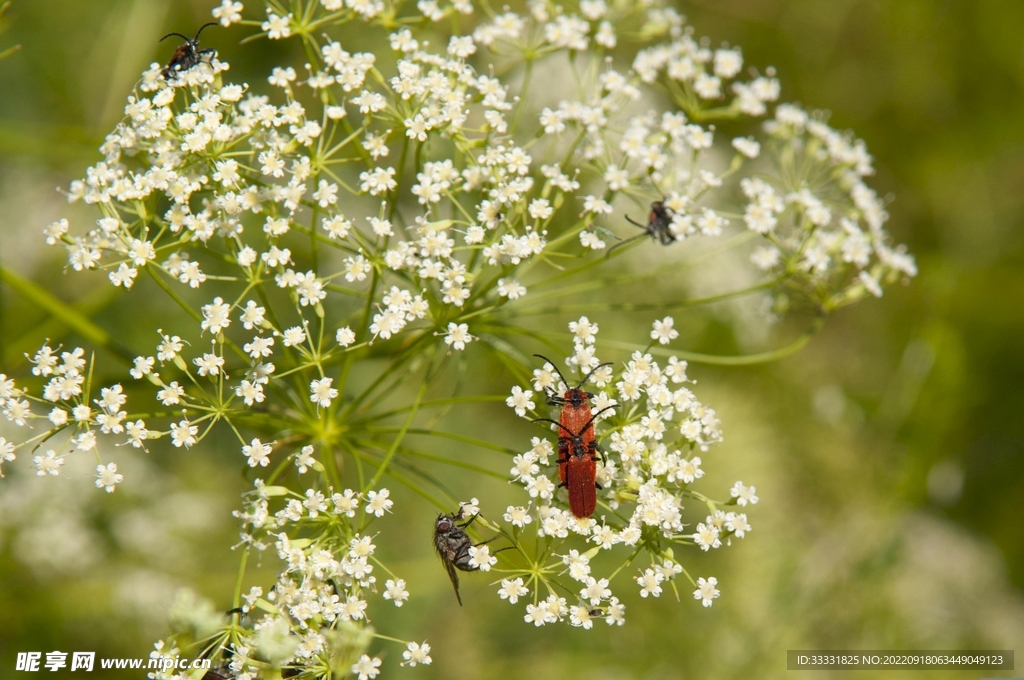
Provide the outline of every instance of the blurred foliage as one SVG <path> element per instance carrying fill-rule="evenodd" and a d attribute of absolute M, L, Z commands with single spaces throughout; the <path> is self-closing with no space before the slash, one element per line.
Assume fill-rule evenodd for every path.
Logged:
<path fill-rule="evenodd" d="M 386 612 L 388 628 L 414 639 L 427 634 L 434 649 L 434 666 L 388 673 L 410 678 L 739 678 L 784 676 L 787 648 L 1009 648 L 1024 641 L 1024 524 L 1019 520 L 1024 488 L 1024 267 L 1024 124 L 1024 5 L 1016 0 L 802 0 L 703 0 L 679 4 L 701 35 L 742 46 L 748 64 L 777 66 L 785 99 L 832 111 L 831 124 L 855 129 L 876 157 L 876 189 L 892 195 L 890 230 L 917 255 L 922 274 L 911 285 L 837 314 L 804 351 L 775 365 L 752 369 L 693 369 L 703 395 L 720 412 L 727 442 L 717 453 L 714 484 L 756 483 L 761 498 L 752 533 L 739 547 L 702 557 L 698 572 L 718 575 L 724 594 L 709 611 L 690 601 L 643 601 L 624 590 L 628 621 L 624 629 L 535 629 L 522 624 L 520 608 L 497 602 L 482 576 L 464 579 L 464 609 L 459 609 L 429 548 L 430 509 L 408 494 L 398 494 L 392 525 L 406 527 L 405 543 L 382 546 L 404 568 L 413 597 L 403 609 Z M 162 632 L 172 587 L 186 584 L 213 598 L 224 597 L 234 573 L 232 502 L 242 483 L 234 456 L 212 444 L 186 453 L 154 450 L 134 490 L 127 484 L 111 497 L 95 492 L 86 473 L 61 481 L 58 499 L 49 481 L 10 475 L 0 483 L 0 663 L 6 676 L 17 650 L 93 650 L 109 656 L 143 655 Z M 42 250 L 40 228 L 57 217 L 77 215 L 54 190 L 80 174 L 119 115 L 124 98 L 144 66 L 168 57 L 158 38 L 170 30 L 188 33 L 209 18 L 210 3 L 197 0 L 22 0 L 5 17 L 4 45 L 20 42 L 22 49 L 0 65 L 0 262 L 51 291 L 134 348 L 152 344 L 131 334 L 165 312 L 115 303 L 102 276 L 67 278 L 57 274 L 64 264 Z M 0 370 L 14 370 L 30 344 L 68 332 L 12 288 L 0 287 Z M 735 304 L 677 315 L 687 350 L 742 348 L 758 336 Z M 288 56 L 289 46 L 261 41 L 239 46 L 246 29 L 235 26 L 203 36 L 232 64 L 231 78 L 256 82 Z M 453 479 L 456 489 L 500 509 L 508 492 L 504 484 L 465 486 Z M 78 523 L 82 547 L 58 558 L 68 521 Z M 491 366 L 474 366 L 483 390 L 504 391 Z M 467 450 L 465 457 L 502 472 L 506 462 Z M 978 672 L 918 672 L 914 677 L 977 678 Z M 479 430 L 492 434 L 496 426 L 483 419 Z M 509 440 L 529 433 L 511 428 Z"/>

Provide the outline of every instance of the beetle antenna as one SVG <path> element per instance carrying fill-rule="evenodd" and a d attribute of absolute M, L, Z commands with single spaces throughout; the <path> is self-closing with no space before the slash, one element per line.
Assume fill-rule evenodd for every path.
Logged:
<path fill-rule="evenodd" d="M 159 42 L 162 42 L 168 38 L 173 36 L 177 36 L 187 41 L 193 40 L 177 32 L 173 32 L 168 34 L 161 38 Z"/>
<path fill-rule="evenodd" d="M 557 421 L 547 418 L 539 418 L 537 419 L 533 419 L 532 422 L 544 422 L 551 423 L 556 425 L 564 431 L 569 434 L 570 437 L 574 437 L 578 436 L 577 434 L 572 432 Z"/>
<path fill-rule="evenodd" d="M 613 362 L 605 362 L 597 366 L 584 376 L 582 380 L 576 385 L 576 389 L 580 388 L 584 384 L 585 384 L 594 373 L 603 367 L 608 366 L 614 365 Z"/>
<path fill-rule="evenodd" d="M 589 428 L 590 428 L 598 416 L 599 416 L 603 413 L 618 407 L 620 404 L 613 404 L 593 414 L 589 421 L 580 429 L 579 435 L 581 435 Z"/>
<path fill-rule="evenodd" d="M 645 232 L 626 239 L 621 241 L 610 248 L 604 257 L 610 257 L 611 253 L 616 249 L 620 247 L 628 244 L 646 235 L 647 235 L 646 228 L 645 226 Z"/>
<path fill-rule="evenodd" d="M 219 22 L 209 22 L 200 27 L 200 28 L 197 32 L 195 38 L 192 40 L 198 41 L 200 35 L 205 28 L 212 26 L 217 26 Z"/>
<path fill-rule="evenodd" d="M 553 369 L 558 375 L 562 381 L 568 389 L 569 384 L 568 382 L 561 373 L 557 366 L 553 361 L 542 355 L 534 354 L 535 357 L 540 358 L 544 360 L 553 367 Z"/>
<path fill-rule="evenodd" d="M 626 220 L 632 224 L 643 229 L 648 230 L 649 225 L 642 224 L 634 220 L 627 215 L 625 215 Z"/>

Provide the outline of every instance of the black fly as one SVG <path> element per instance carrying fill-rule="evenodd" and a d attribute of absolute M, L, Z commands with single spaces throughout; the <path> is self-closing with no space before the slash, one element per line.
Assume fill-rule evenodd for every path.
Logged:
<path fill-rule="evenodd" d="M 662 245 L 668 245 L 674 242 L 676 238 L 671 229 L 672 217 L 672 211 L 664 205 L 664 201 L 655 201 L 651 205 L 647 224 L 642 224 L 634 220 L 627 215 L 626 220 L 645 231 L 643 233 L 625 240 L 615 245 L 608 251 L 608 255 L 619 246 L 625 245 L 645 235 L 658 239 Z"/>
<path fill-rule="evenodd" d="M 199 29 L 194 38 L 189 38 L 179 33 L 170 33 L 162 38 L 160 42 L 174 36 L 184 39 L 185 43 L 178 47 L 167 66 L 162 70 L 163 77 L 167 80 L 202 63 L 205 57 L 215 55 L 217 50 L 211 49 L 199 50 L 199 37 L 203 30 L 210 26 L 216 26 L 218 22 L 211 22 L 204 25 Z"/>
<path fill-rule="evenodd" d="M 435 522 L 434 535 L 434 546 L 445 567 L 453 586 L 460 605 L 462 605 L 457 570 L 469 572 L 479 570 L 476 566 L 470 564 L 470 548 L 482 545 L 488 541 L 474 545 L 464 529 L 477 518 L 477 514 L 461 525 L 456 522 L 463 519 L 463 514 L 461 509 L 455 515 L 439 514 Z"/>

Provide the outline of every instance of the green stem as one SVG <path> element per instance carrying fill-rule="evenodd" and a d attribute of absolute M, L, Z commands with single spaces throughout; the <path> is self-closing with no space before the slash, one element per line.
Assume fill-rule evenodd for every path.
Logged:
<path fill-rule="evenodd" d="M 21 295 L 41 308 L 92 343 L 109 351 L 119 358 L 126 360 L 129 364 L 133 362 L 135 354 L 115 341 L 110 334 L 74 308 L 61 301 L 44 289 L 32 282 L 19 276 L 8 269 L 0 265 L 0 279 Z"/>
<path fill-rule="evenodd" d="M 605 303 L 599 302 L 581 303 L 528 310 L 516 313 L 516 317 L 562 313 L 577 310 L 628 311 L 655 311 L 710 304 L 739 297 L 774 287 L 779 283 L 780 279 L 773 279 L 750 287 L 718 294 L 701 298 L 684 299 L 673 302 L 659 303 Z"/>
<path fill-rule="evenodd" d="M 241 606 L 241 592 L 243 585 L 244 576 L 246 569 L 249 552 L 249 548 L 247 547 L 243 550 L 237 577 L 233 600 L 233 608 L 237 608 Z M 232 616 L 238 616 L 236 614 Z"/>
<path fill-rule="evenodd" d="M 690 362 L 710 365 L 733 366 L 743 366 L 760 364 L 779 360 L 795 353 L 804 347 L 814 336 L 822 326 L 824 321 L 823 317 L 818 317 L 804 333 L 792 343 L 776 350 L 756 354 L 728 356 L 706 354 L 682 351 L 675 351 L 664 348 L 650 348 L 649 353 L 661 356 L 673 356 Z M 642 346 L 637 344 L 615 341 L 607 341 L 603 344 L 608 346 L 629 351 L 642 350 Z"/>
<path fill-rule="evenodd" d="M 420 404 L 428 386 L 426 379 L 421 385 L 414 403 L 401 429 L 395 438 L 376 472 L 363 491 L 374 487 L 379 480 L 383 475 L 399 447 L 406 434 L 409 430 L 415 417 L 418 412 Z"/>
<path fill-rule="evenodd" d="M 516 455 L 520 452 L 509 448 L 499 446 L 486 441 L 458 434 L 434 430 L 410 428 L 404 426 L 400 429 L 392 428 L 375 428 L 369 427 L 365 429 L 369 432 L 382 433 L 387 433 L 398 432 L 402 436 L 409 434 L 417 434 L 434 436 L 451 439 L 474 445 L 483 448 L 511 455 Z"/>

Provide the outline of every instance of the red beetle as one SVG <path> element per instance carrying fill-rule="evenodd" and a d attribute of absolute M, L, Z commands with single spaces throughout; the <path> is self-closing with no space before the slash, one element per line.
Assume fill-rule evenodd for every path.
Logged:
<path fill-rule="evenodd" d="M 186 42 L 178 47 L 167 66 L 163 69 L 162 74 L 165 79 L 169 80 L 194 67 L 203 61 L 205 57 L 211 57 L 216 54 L 216 50 L 212 49 L 199 50 L 199 39 L 200 35 L 206 27 L 219 25 L 216 22 L 209 22 L 201 27 L 192 39 L 179 33 L 171 33 L 161 38 L 160 42 L 172 36 L 183 38 Z"/>
<path fill-rule="evenodd" d="M 594 398 L 594 395 L 581 389 L 594 373 L 604 366 L 612 365 L 610 363 L 600 364 L 589 372 L 583 378 L 575 387 L 571 387 L 554 362 L 542 355 L 537 354 L 533 355 L 547 362 L 557 374 L 566 387 L 566 391 L 561 395 L 553 388 L 545 387 L 546 401 L 548 405 L 561 407 L 559 425 L 569 432 L 579 431 L 592 415 L 590 399 Z M 566 484 L 566 465 L 563 461 L 559 466 L 559 474 L 562 484 Z M 559 458 L 568 459 L 560 449 Z"/>
<path fill-rule="evenodd" d="M 585 518 L 591 516 L 596 508 L 596 490 L 600 488 L 596 481 L 596 464 L 600 450 L 596 443 L 593 425 L 598 416 L 618 406 L 611 405 L 595 413 L 577 431 L 570 430 L 556 420 L 544 418 L 537 419 L 533 422 L 547 422 L 557 425 L 561 431 L 558 442 L 558 458 L 559 472 L 562 482 L 560 486 L 567 487 L 570 509 L 577 518 Z"/>
<path fill-rule="evenodd" d="M 584 425 L 592 416 L 590 400 L 596 395 L 583 391 L 582 387 L 593 375 L 597 371 L 603 367 L 612 365 L 611 361 L 598 365 L 586 374 L 575 386 L 571 387 L 554 362 L 538 353 L 535 356 L 544 360 L 551 365 L 567 388 L 563 395 L 559 395 L 555 389 L 549 387 L 545 388 L 547 405 L 561 407 L 560 418 L 560 426 L 571 432 L 581 431 Z"/>
<path fill-rule="evenodd" d="M 646 235 L 656 238 L 663 245 L 668 245 L 676 241 L 676 236 L 672 231 L 671 226 L 673 213 L 661 200 L 651 203 L 647 224 L 642 224 L 634 220 L 627 215 L 626 220 L 645 231 L 618 243 L 608 250 L 607 257 L 616 249 Z"/>

